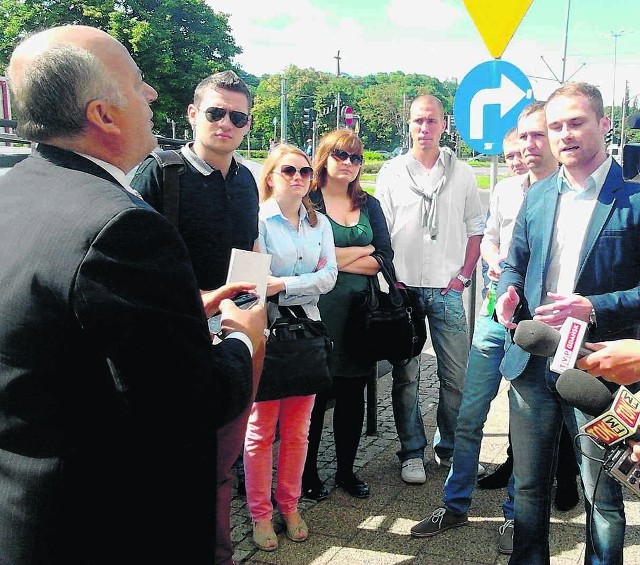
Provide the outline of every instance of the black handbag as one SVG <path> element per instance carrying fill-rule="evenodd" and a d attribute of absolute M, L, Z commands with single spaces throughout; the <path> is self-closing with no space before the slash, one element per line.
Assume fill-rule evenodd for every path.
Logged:
<path fill-rule="evenodd" d="M 383 292 L 379 287 L 376 276 L 369 277 L 367 289 L 354 295 L 351 304 L 347 336 L 353 354 L 366 361 L 390 360 L 396 362 L 407 361 L 420 354 L 426 341 L 426 327 L 425 316 L 420 306 L 419 294 L 397 281 L 394 267 L 377 254 L 372 254 L 381 266 L 380 272 L 388 285 L 388 293 Z"/>
<path fill-rule="evenodd" d="M 270 332 L 266 344 L 263 368 L 255 401 L 275 400 L 293 396 L 305 396 L 321 392 L 331 387 L 332 381 L 329 365 L 329 356 L 333 346 L 323 322 L 309 319 L 301 306 L 278 306 L 278 315 L 269 328 Z"/>

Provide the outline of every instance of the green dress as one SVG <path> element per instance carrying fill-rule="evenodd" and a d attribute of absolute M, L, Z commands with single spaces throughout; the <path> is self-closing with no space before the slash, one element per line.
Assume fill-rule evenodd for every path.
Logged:
<path fill-rule="evenodd" d="M 333 290 L 326 294 L 320 295 L 318 306 L 321 314 L 321 318 L 327 328 L 334 345 L 331 358 L 331 367 L 333 376 L 342 377 L 366 377 L 372 372 L 373 364 L 357 360 L 344 346 L 345 329 L 352 296 L 356 293 L 366 289 L 369 277 L 365 275 L 350 273 L 339 271 L 336 284 Z M 336 247 L 365 246 L 371 244 L 373 237 L 372 227 L 366 214 L 361 210 L 357 225 L 349 227 L 340 225 L 327 216 L 331 224 Z"/>

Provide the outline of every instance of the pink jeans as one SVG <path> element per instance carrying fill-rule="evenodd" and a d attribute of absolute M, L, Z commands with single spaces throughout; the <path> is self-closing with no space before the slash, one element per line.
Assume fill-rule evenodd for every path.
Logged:
<path fill-rule="evenodd" d="M 275 497 L 280 514 L 290 514 L 297 511 L 298 500 L 301 494 L 301 479 L 307 452 L 310 417 L 316 395 L 292 397 L 279 400 L 254 402 L 251 410 L 245 438 L 244 459 L 247 502 L 253 521 L 272 520 L 273 512 L 271 493 L 273 458 L 273 446 L 277 423 L 279 423 L 280 442 L 279 446 Z"/>

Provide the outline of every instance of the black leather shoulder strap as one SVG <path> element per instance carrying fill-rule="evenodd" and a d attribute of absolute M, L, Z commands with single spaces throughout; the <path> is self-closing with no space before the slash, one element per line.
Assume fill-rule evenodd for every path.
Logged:
<path fill-rule="evenodd" d="M 183 173 L 185 169 L 185 163 L 179 151 L 171 150 L 160 150 L 151 153 L 162 170 L 163 176 L 163 184 L 162 188 L 163 196 L 163 208 L 164 216 L 178 228 L 179 224 L 179 211 L 180 189 L 179 175 Z"/>

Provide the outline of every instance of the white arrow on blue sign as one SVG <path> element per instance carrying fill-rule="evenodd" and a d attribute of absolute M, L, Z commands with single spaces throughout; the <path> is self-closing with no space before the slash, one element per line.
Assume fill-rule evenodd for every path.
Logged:
<path fill-rule="evenodd" d="M 457 90 L 454 102 L 454 115 L 459 134 L 470 147 L 478 152 L 493 155 L 501 153 L 503 138 L 507 131 L 516 125 L 518 116 L 521 110 L 533 101 L 532 87 L 529 80 L 524 73 L 513 64 L 500 60 L 492 60 L 476 66 L 464 77 Z"/>

